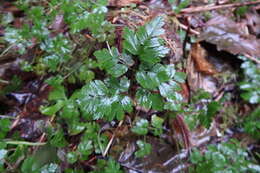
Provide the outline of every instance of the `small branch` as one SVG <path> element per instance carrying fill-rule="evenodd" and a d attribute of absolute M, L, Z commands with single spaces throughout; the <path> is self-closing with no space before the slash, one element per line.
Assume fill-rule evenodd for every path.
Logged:
<path fill-rule="evenodd" d="M 7 144 L 20 145 L 35 146 L 41 146 L 47 144 L 45 143 L 37 142 L 33 143 L 35 142 L 20 141 L 3 141 Z"/>
<path fill-rule="evenodd" d="M 237 7 L 252 5 L 255 5 L 260 4 L 260 0 L 256 0 L 258 1 L 246 2 L 242 2 L 230 4 L 221 5 L 211 6 L 204 6 L 194 7 L 186 8 L 181 10 L 181 13 L 194 13 L 208 11 L 220 9 L 230 8 Z"/>
<path fill-rule="evenodd" d="M 198 35 L 201 33 L 195 30 L 190 28 L 190 29 L 187 28 L 189 27 L 181 23 L 179 23 L 179 26 L 180 28 L 185 30 L 186 31 L 187 31 L 192 34 Z"/>
<path fill-rule="evenodd" d="M 257 63 L 258 64 L 260 64 L 260 59 L 246 54 L 244 56 L 249 59 Z"/>
<path fill-rule="evenodd" d="M 109 150 L 115 137 L 115 133 L 114 132 L 104 152 L 102 153 L 103 157 L 105 157 Z M 123 125 L 123 121 L 122 119 L 119 123 L 118 127 L 116 128 L 121 127 L 122 123 Z"/>

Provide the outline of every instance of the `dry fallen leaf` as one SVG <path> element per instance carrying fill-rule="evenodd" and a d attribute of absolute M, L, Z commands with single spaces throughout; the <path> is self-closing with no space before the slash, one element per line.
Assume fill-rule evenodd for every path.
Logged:
<path fill-rule="evenodd" d="M 196 67 L 198 71 L 208 75 L 213 75 L 217 73 L 217 72 L 214 66 L 210 63 L 208 61 L 206 58 L 207 56 L 207 51 L 199 44 L 201 43 L 195 43 L 192 45 L 191 52 L 191 58 L 194 60 Z"/>
<path fill-rule="evenodd" d="M 259 57 L 260 53 L 260 39 L 257 39 L 255 36 L 247 34 L 248 33 L 244 32 L 240 25 L 228 18 L 223 16 L 217 16 L 208 21 L 200 37 L 199 41 L 205 40 L 205 41 L 216 45 L 219 51 L 220 50 L 224 50 L 231 53 L 235 55 L 239 54 L 248 55 L 256 57 Z"/>

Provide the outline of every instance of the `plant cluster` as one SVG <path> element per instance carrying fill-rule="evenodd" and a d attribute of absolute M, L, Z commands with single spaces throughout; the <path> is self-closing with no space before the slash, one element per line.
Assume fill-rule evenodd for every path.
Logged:
<path fill-rule="evenodd" d="M 248 153 L 239 145 L 238 141 L 233 140 L 233 141 L 228 142 L 224 142 L 216 145 L 210 145 L 207 147 L 207 151 L 202 155 L 199 150 L 195 149 L 193 151 L 190 158 L 191 162 L 194 166 L 190 168 L 191 173 L 192 172 L 210 173 L 227 172 L 237 173 L 248 172 L 255 172 L 255 173 L 260 171 L 260 169 L 259 165 L 253 164 L 248 159 Z"/>
<path fill-rule="evenodd" d="M 43 77 L 52 90 L 39 109 L 40 113 L 52 119 L 43 125 L 41 120 L 36 121 L 46 135 L 46 143 L 25 141 L 17 134 L 12 135 L 12 140 L 6 140 L 11 124 L 11 119 L 5 118 L 0 118 L 0 172 L 19 170 L 23 173 L 31 172 L 36 173 L 58 172 L 62 171 L 67 173 L 84 172 L 83 168 L 79 165 L 88 161 L 97 155 L 104 156 L 109 142 L 109 136 L 105 134 L 100 123 L 123 121 L 127 114 L 135 120 L 130 130 L 141 138 L 135 142 L 138 148 L 135 152 L 135 157 L 146 157 L 152 150 L 152 145 L 145 140 L 147 134 L 159 137 L 164 133 L 163 127 L 166 118 L 173 118 L 177 115 L 193 115 L 184 117 L 191 130 L 201 125 L 209 129 L 214 116 L 220 108 L 220 103 L 213 100 L 209 93 L 200 90 L 194 95 L 189 103 L 183 102 L 181 83 L 185 83 L 186 77 L 185 73 L 178 70 L 173 64 L 169 64 L 166 55 L 170 52 L 161 36 L 165 34 L 164 27 L 164 16 L 158 16 L 144 25 L 136 28 L 124 27 L 122 35 L 122 47 L 113 44 L 115 27 L 105 19 L 108 11 L 106 0 L 87 1 L 79 0 L 60 0 L 40 1 L 38 7 L 33 0 L 24 1 L 20 0 L 16 4 L 25 14 L 23 25 L 19 28 L 12 28 L 10 14 L 3 17 L 7 18 L 4 39 L 9 46 L 6 51 L 14 50 L 23 55 L 27 55 L 29 51 L 35 51 L 33 57 L 24 59 L 21 63 L 22 70 L 35 73 Z M 212 170 L 213 172 L 225 170 L 255 170 L 254 166 L 246 161 L 247 153 L 235 144 L 231 143 L 208 147 L 208 151 L 202 156 L 196 149 L 191 156 L 191 162 L 197 165 L 191 170 L 196 171 Z M 243 92 L 240 97 L 253 104 L 259 103 L 259 69 L 251 62 L 247 61 L 242 64 L 245 77 L 240 87 Z M 118 173 L 122 172 L 119 164 L 111 158 L 97 159 L 95 165 L 91 167 L 92 172 Z M 256 109 L 245 121 L 244 127 L 247 132 L 253 135 L 260 129 L 258 121 L 259 109 Z M 4 89 L 0 92 L 1 96 L 17 90 L 21 86 L 22 82 L 16 75 Z M 152 112 L 151 120 L 139 117 L 139 112 Z M 188 5 L 189 0 L 183 0 L 177 8 L 176 13 Z M 42 147 L 33 153 L 29 146 Z M 63 170 L 60 166 L 60 162 L 66 163 L 67 167 Z M 237 161 L 237 164 L 227 168 L 224 166 Z M 74 85 L 73 91 L 67 86 Z M 15 165 L 15 168 L 8 165 Z"/>

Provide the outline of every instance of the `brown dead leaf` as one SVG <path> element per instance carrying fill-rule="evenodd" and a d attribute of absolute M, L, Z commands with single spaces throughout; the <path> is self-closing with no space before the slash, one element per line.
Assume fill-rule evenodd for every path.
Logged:
<path fill-rule="evenodd" d="M 206 58 L 207 57 L 207 53 L 205 49 L 199 44 L 201 43 L 195 43 L 192 45 L 191 52 L 191 57 L 194 61 L 196 65 L 196 67 L 198 71 L 208 75 L 213 75 L 217 73 L 217 72 L 214 66 L 210 63 L 208 61 Z"/>
<path fill-rule="evenodd" d="M 203 89 L 208 92 L 212 93 L 216 91 L 217 89 L 216 82 L 214 79 L 211 75 L 207 75 L 200 72 L 197 69 L 194 61 L 192 57 L 191 59 L 191 52 L 188 58 L 186 70 L 188 82 L 189 87 L 192 92 L 196 92 L 199 88 Z"/>
<path fill-rule="evenodd" d="M 199 40 L 204 40 L 217 46 L 218 50 L 224 50 L 231 53 L 235 55 L 239 54 L 248 55 L 256 57 L 259 57 L 260 53 L 260 40 L 255 37 L 255 36 L 247 34 L 243 29 L 240 24 L 236 23 L 232 20 L 224 16 L 219 15 L 213 18 L 207 22 L 203 32 L 202 33 Z"/>

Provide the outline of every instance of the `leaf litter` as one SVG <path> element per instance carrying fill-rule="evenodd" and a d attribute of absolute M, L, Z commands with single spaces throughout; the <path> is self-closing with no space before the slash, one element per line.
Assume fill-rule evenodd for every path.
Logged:
<path fill-rule="evenodd" d="M 12 57 L 11 62 L 1 61 L 1 78 L 0 88 L 6 91 L 0 96 L 1 113 L 16 119 L 8 123 L 1 117 L 1 135 L 8 131 L 4 130 L 5 125 L 10 130 L 6 137 L 10 138 L 18 132 L 18 142 L 9 140 L 10 144 L 19 144 L 23 140 L 37 144 L 43 142 L 49 142 L 48 146 L 37 148 L 31 148 L 31 155 L 24 160 L 24 155 L 19 156 L 23 163 L 17 161 L 17 168 L 21 165 L 22 172 L 32 171 L 31 163 L 41 152 L 55 159 L 51 161 L 37 159 L 40 163 L 32 169 L 58 172 L 73 170 L 95 171 L 110 170 L 120 172 L 120 167 L 112 160 L 105 162 L 109 155 L 117 161 L 125 172 L 173 172 L 192 171 L 192 164 L 202 164 L 192 155 L 191 163 L 188 158 L 192 148 L 199 147 L 202 153 L 213 152 L 213 148 L 207 149 L 208 144 L 217 144 L 235 138 L 240 140 L 239 135 L 245 135 L 243 145 L 252 145 L 255 151 L 257 147 L 256 142 L 243 132 L 237 132 L 235 123 L 228 122 L 229 118 L 223 117 L 226 112 L 222 109 L 230 109 L 227 105 L 239 105 L 237 113 L 230 111 L 229 115 L 236 114 L 234 121 L 238 122 L 239 117 L 248 115 L 247 121 L 258 117 L 250 111 L 257 106 L 244 103 L 238 104 L 239 99 L 236 86 L 239 80 L 240 66 L 242 62 L 236 55 L 245 55 L 244 59 L 252 58 L 258 62 L 259 50 L 259 43 L 257 25 L 257 18 L 249 12 L 246 16 L 247 26 L 226 17 L 212 13 L 214 17 L 208 21 L 204 21 L 195 27 L 190 26 L 187 18 L 181 15 L 172 15 L 171 4 L 165 1 L 152 1 L 147 2 L 135 1 L 109 1 L 109 10 L 108 19 L 118 28 L 116 45 L 110 47 L 108 43 L 95 45 L 95 50 L 90 50 L 98 65 L 88 63 L 86 76 L 90 79 L 82 89 L 79 82 L 67 83 L 64 88 L 58 78 L 52 80 L 48 85 L 42 83 L 43 79 L 50 77 L 56 68 L 62 69 L 58 62 L 52 68 L 49 74 L 41 76 L 41 71 L 37 73 L 23 72 L 14 64 L 28 58 L 34 61 L 44 50 L 37 50 L 37 43 L 30 47 L 28 52 L 21 56 L 14 55 L 8 51 L 0 59 Z M 95 39 L 95 33 L 99 40 L 103 40 L 102 31 L 91 31 L 91 27 L 85 31 L 81 23 L 68 24 L 66 14 L 54 14 L 53 19 L 48 28 L 52 32 L 46 36 L 55 38 L 61 35 L 71 35 L 69 28 L 74 28 L 74 32 L 80 29 L 86 39 Z M 20 87 L 6 88 L 15 73 L 23 82 Z M 188 41 L 193 39 L 193 34 L 180 35 L 183 30 L 201 33 L 196 42 Z M 12 5 L 4 8 L 4 12 L 14 13 L 23 13 Z M 247 93 L 242 96 L 245 100 L 250 99 L 247 94 L 253 94 L 246 88 L 254 88 L 254 86 L 241 85 Z M 135 62 L 138 56 L 139 69 L 134 77 L 128 70 L 137 70 Z M 79 80 L 70 75 L 66 75 L 71 82 Z M 248 63 L 247 67 L 254 68 L 256 74 L 258 67 Z M 91 70 L 97 70 L 98 74 L 94 78 Z M 5 163 L 7 170 L 16 169 Z M 7 150 L 3 149 L 2 158 L 6 157 Z M 62 50 L 68 53 L 65 41 Z M 0 43 L 2 52 L 6 48 L 5 44 Z M 251 77 L 248 71 L 249 78 L 255 83 L 256 77 Z M 257 103 L 257 91 L 252 102 Z M 187 6 L 183 3 L 177 11 Z M 187 58 L 182 54 L 186 52 L 190 52 Z M 226 123 L 231 123 L 226 128 L 222 129 Z M 76 45 L 74 52 L 81 49 Z M 219 108 L 219 100 L 224 107 Z M 47 147 L 54 152 L 45 151 Z M 80 35 L 76 44 L 80 43 Z M 86 17 L 91 24 L 91 18 Z M 246 127 L 251 127 L 249 122 Z M 77 92 L 73 93 L 76 87 Z M 87 9 L 92 7 L 83 7 Z"/>

